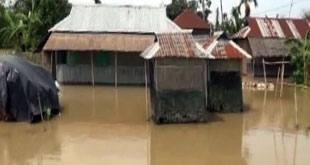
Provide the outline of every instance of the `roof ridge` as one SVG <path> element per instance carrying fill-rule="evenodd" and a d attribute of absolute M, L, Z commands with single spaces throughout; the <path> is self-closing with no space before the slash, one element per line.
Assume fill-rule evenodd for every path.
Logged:
<path fill-rule="evenodd" d="M 159 9 L 166 8 L 166 6 L 157 6 L 141 5 L 118 5 L 114 4 L 116 5 L 110 4 L 74 4 L 76 5 L 72 5 L 72 7 L 99 7 L 97 8 L 102 7 L 118 8 L 144 8 L 155 9 Z"/>
<path fill-rule="evenodd" d="M 252 17 L 248 17 L 248 19 L 268 19 L 283 20 L 306 20 L 306 21 L 309 19 L 303 18 L 283 18 L 269 17 L 261 17 L 256 16 Z"/>

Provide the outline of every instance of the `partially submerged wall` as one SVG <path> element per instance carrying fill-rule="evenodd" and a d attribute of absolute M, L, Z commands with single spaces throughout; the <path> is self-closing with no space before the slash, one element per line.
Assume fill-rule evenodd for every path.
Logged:
<path fill-rule="evenodd" d="M 61 64 L 62 65 L 57 65 L 57 79 L 60 83 L 75 84 L 91 84 L 92 82 L 92 70 L 90 65 L 80 65 L 72 66 Z M 118 82 L 118 84 L 129 84 L 127 85 L 144 84 L 145 82 L 145 70 L 143 66 L 139 67 L 138 66 L 134 67 L 119 66 L 117 70 Z M 114 84 L 115 82 L 115 67 L 113 66 L 107 66 L 103 67 L 94 67 L 94 80 L 96 84 Z"/>
<path fill-rule="evenodd" d="M 215 112 L 239 112 L 243 111 L 243 107 L 242 84 L 241 61 L 242 60 L 211 60 L 209 63 L 209 69 L 210 71 L 208 87 L 209 91 L 208 100 L 209 98 L 208 110 Z"/>
<path fill-rule="evenodd" d="M 151 88 L 152 110 L 152 116 L 155 122 L 159 124 L 170 123 L 204 122 L 207 120 L 206 97 L 206 68 L 206 64 L 204 60 L 176 59 L 161 59 L 152 64 L 153 68 L 151 72 Z"/>
<path fill-rule="evenodd" d="M 145 72 L 144 63 L 143 59 L 138 56 L 138 53 L 118 53 L 116 59 L 115 57 L 116 53 L 110 52 L 99 52 L 93 53 L 94 67 L 94 80 L 96 84 L 115 84 L 115 76 L 117 76 L 117 83 L 127 85 L 137 85 L 145 83 Z M 58 64 L 56 68 L 57 72 L 56 76 L 58 81 L 61 83 L 76 84 L 92 84 L 92 75 L 91 56 L 90 52 L 75 52 L 73 53 L 69 53 L 58 57 Z M 117 64 L 117 67 L 114 65 Z"/>
<path fill-rule="evenodd" d="M 262 62 L 263 58 L 254 58 L 254 76 L 257 77 L 264 77 L 264 73 L 263 66 Z M 269 77 L 277 77 L 278 73 L 278 69 L 280 68 L 281 70 L 281 64 L 277 65 L 265 65 L 266 69 L 266 76 Z M 284 60 L 285 61 L 290 61 L 290 57 L 287 57 L 283 59 L 282 57 L 269 57 L 265 58 L 265 61 L 270 62 L 280 62 Z M 293 72 L 292 68 L 290 64 L 285 64 L 285 70 L 284 75 L 285 77 L 289 77 L 292 76 Z M 280 75 L 281 77 L 281 74 Z"/>

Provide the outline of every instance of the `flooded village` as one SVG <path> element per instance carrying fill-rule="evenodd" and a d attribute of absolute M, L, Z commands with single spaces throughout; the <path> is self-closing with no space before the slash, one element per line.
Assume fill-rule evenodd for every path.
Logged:
<path fill-rule="evenodd" d="M 241 1 L 238 15 L 212 11 L 218 15 L 213 23 L 206 13 L 215 1 L 191 1 L 173 0 L 166 4 L 162 2 L 158 5 L 127 3 L 114 4 L 107 1 L 92 1 L 88 4 L 77 4 L 73 2 L 57 0 L 45 4 L 45 0 L 16 1 L 13 5 L 4 1 L 0 8 L 0 87 L 0 165 L 41 164 L 53 165 L 80 164 L 131 164 L 154 165 L 188 164 L 199 165 L 211 164 L 256 165 L 266 164 L 283 165 L 310 165 L 308 154 L 310 150 L 310 91 L 309 87 L 310 43 L 310 17 L 259 17 L 251 15 L 251 9 L 259 8 L 265 1 Z M 14 15 L 13 13 L 22 14 L 28 7 L 32 9 L 27 18 Z M 52 19 L 44 16 L 53 13 L 65 12 L 62 16 Z M 238 6 L 230 6 L 236 13 Z M 17 22 L 24 25 L 14 27 Z M 229 5 L 224 0 L 221 5 Z M 292 1 L 289 6 L 297 3 Z M 47 31 L 41 34 L 43 28 Z M 28 33 L 33 36 L 28 38 Z"/>

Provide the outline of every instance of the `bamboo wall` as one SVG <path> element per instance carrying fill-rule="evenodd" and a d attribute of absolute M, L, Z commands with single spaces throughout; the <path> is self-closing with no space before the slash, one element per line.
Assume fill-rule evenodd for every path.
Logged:
<path fill-rule="evenodd" d="M 152 112 L 152 116 L 155 122 L 160 124 L 171 123 L 205 122 L 207 120 L 206 97 L 207 92 L 206 73 L 206 62 L 201 59 L 197 60 L 183 59 L 159 59 L 153 63 L 152 68 L 150 73 L 151 79 L 151 88 Z"/>

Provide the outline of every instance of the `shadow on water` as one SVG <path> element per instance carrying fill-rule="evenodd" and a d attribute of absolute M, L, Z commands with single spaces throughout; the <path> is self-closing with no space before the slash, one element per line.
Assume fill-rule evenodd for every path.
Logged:
<path fill-rule="evenodd" d="M 63 108 L 62 114 L 47 122 L 33 125 L 22 123 L 0 123 L 0 165 L 19 164 L 78 164 L 130 164 L 153 165 L 169 165 L 173 164 L 182 165 L 193 164 L 197 165 L 214 164 L 249 165 L 274 164 L 293 164 L 310 164 L 308 156 L 310 149 L 310 140 L 309 136 L 310 124 L 310 91 L 297 89 L 295 98 L 295 88 L 285 88 L 283 98 L 277 98 L 274 92 L 254 91 L 247 90 L 243 91 L 244 103 L 244 113 L 219 114 L 209 113 L 209 123 L 201 124 L 156 125 L 146 119 L 147 113 L 146 108 L 145 89 L 141 87 L 120 87 L 116 89 L 111 86 L 100 86 L 93 88 L 86 86 L 64 86 L 61 98 L 61 104 Z"/>

